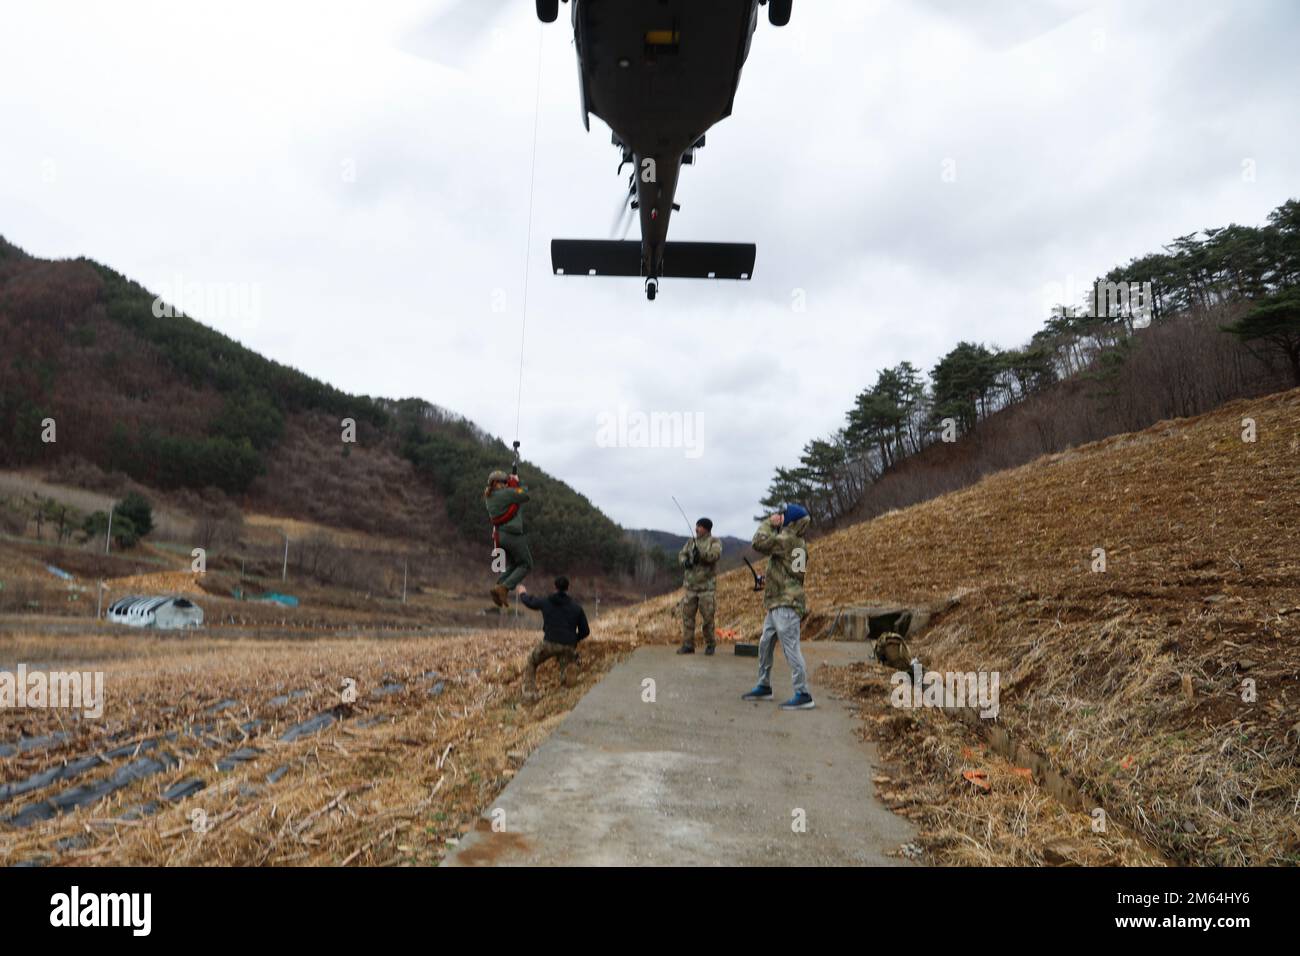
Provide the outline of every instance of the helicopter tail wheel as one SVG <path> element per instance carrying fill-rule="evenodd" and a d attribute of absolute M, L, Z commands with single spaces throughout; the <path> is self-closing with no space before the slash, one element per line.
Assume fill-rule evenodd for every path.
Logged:
<path fill-rule="evenodd" d="M 537 14 L 540 20 L 547 23 L 554 22 L 558 16 L 558 6 L 559 0 L 536 0 L 536 8 Z"/>
<path fill-rule="evenodd" d="M 774 26 L 781 27 L 787 25 L 791 17 L 792 0 L 768 0 L 768 14 L 769 22 Z"/>
<path fill-rule="evenodd" d="M 650 301 L 654 301 L 657 293 L 657 286 L 658 282 L 657 278 L 652 277 L 646 279 L 645 288 L 647 299 Z"/>

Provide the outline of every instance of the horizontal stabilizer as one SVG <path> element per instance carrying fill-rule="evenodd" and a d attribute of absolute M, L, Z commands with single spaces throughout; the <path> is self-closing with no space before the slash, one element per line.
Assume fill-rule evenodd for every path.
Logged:
<path fill-rule="evenodd" d="M 551 243 L 552 268 L 555 274 L 572 275 L 590 275 L 635 277 L 641 275 L 641 243 L 636 241 L 600 240 L 575 240 L 553 239 Z"/>
<path fill-rule="evenodd" d="M 669 278 L 706 278 L 746 280 L 751 279 L 757 248 L 753 243 L 669 242 L 665 244 L 663 259 L 663 276 Z M 551 243 L 552 269 L 557 275 L 641 276 L 641 243 L 633 240 L 575 240 L 553 239 Z"/>

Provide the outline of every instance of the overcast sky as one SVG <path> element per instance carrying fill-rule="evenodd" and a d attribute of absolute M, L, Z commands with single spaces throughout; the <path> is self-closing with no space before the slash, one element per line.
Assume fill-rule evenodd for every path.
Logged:
<path fill-rule="evenodd" d="M 758 243 L 752 282 L 664 281 L 658 301 L 646 303 L 639 279 L 554 278 L 548 266 L 551 237 L 609 238 L 624 182 L 604 124 L 583 131 L 568 13 L 543 29 L 527 1 L 453 3 L 57 2 L 9 5 L 0 37 L 0 234 L 37 256 L 97 258 L 160 293 L 195 283 L 241 289 L 258 308 L 186 309 L 255 350 L 351 392 L 426 399 L 463 414 L 508 442 L 513 438 L 525 267 L 529 276 L 520 439 L 526 457 L 573 484 L 624 526 L 680 529 L 670 493 L 722 533 L 746 535 L 775 465 L 795 463 L 806 440 L 831 433 L 877 369 L 907 359 L 927 369 L 962 337 L 1007 347 L 1026 341 L 1064 291 L 1188 231 L 1231 222 L 1260 225 L 1271 208 L 1300 193 L 1299 5 L 1287 0 L 997 3 L 798 0 L 788 28 L 759 24 L 731 116 L 711 131 L 697 166 L 683 171 L 671 238 Z M 685 415 L 682 448 L 631 447 L 608 427 L 650 413 Z M 535 115 L 539 132 L 529 250 L 530 159 Z"/>

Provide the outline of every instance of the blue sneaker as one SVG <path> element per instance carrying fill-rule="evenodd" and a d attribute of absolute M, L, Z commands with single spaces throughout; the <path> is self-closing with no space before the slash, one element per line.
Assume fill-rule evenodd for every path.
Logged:
<path fill-rule="evenodd" d="M 773 692 L 770 686 L 759 684 L 748 692 L 742 695 L 742 700 L 750 701 L 765 700 L 770 700 L 773 696 Z"/>
<path fill-rule="evenodd" d="M 781 710 L 792 710 L 813 709 L 815 706 L 815 702 L 809 693 L 805 692 L 795 695 L 779 706 Z"/>

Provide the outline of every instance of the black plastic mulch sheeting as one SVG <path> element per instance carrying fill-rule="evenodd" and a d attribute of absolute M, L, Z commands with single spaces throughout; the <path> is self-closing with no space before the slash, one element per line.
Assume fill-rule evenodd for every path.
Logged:
<path fill-rule="evenodd" d="M 162 795 L 162 799 L 172 802 L 181 800 L 201 791 L 206 788 L 206 783 L 202 778 L 190 777 L 176 783 L 165 790 Z"/>
<path fill-rule="evenodd" d="M 69 735 L 63 732 L 57 732 L 49 735 L 37 737 L 21 737 L 15 743 L 0 744 L 0 758 L 6 758 L 18 753 L 23 753 L 38 750 L 49 749 L 67 740 Z"/>
<path fill-rule="evenodd" d="M 320 732 L 337 721 L 339 716 L 332 710 L 315 715 L 308 720 L 286 729 L 278 739 L 287 742 L 291 741 Z"/>
<path fill-rule="evenodd" d="M 0 821 L 19 828 L 92 804 L 137 781 L 179 766 L 179 760 L 170 752 L 160 751 L 156 756 L 140 756 L 100 780 L 71 788 L 45 800 L 27 805 Z M 88 755 L 32 775 L 24 780 L 0 785 L 0 802 L 77 776 L 115 759 L 156 750 L 162 741 L 176 741 L 179 734 L 172 732 L 161 737 L 131 743 L 100 754 Z M 286 729 L 278 739 L 288 742 L 317 733 L 340 721 L 349 709 L 340 705 Z M 207 786 L 201 778 L 193 777 L 175 783 L 162 794 L 162 799 L 172 802 L 189 797 Z M 240 764 L 254 760 L 265 752 L 245 745 L 218 760 L 217 769 L 226 773 Z M 1 755 L 49 745 L 66 736 L 57 734 L 44 738 L 22 738 Z M 129 808 L 120 815 L 125 820 L 154 814 L 162 806 L 157 800 Z M 372 691 L 372 696 L 387 696 L 406 689 L 401 683 L 389 682 Z M 306 696 L 309 691 L 301 690 L 272 698 L 267 705 L 279 706 L 294 698 Z M 289 765 L 282 765 L 267 775 L 266 782 L 273 785 L 289 771 Z M 239 703 L 227 698 L 208 708 L 204 713 L 214 713 Z M 209 724 L 187 726 L 186 734 L 211 732 L 215 725 Z M 240 726 L 245 736 L 264 725 L 258 718 Z M 60 840 L 60 851 L 81 846 L 80 837 Z M 428 691 L 432 695 L 441 695 L 446 685 L 440 680 Z M 40 865 L 49 858 L 43 857 L 22 862 L 15 865 Z M 370 726 L 384 719 L 382 714 L 362 722 L 359 726 Z M 437 677 L 437 672 L 429 672 L 425 677 Z"/>
<path fill-rule="evenodd" d="M 116 759 L 133 754 L 153 751 L 158 745 L 159 739 L 148 739 L 99 754 L 93 754 L 77 758 L 67 763 L 38 772 L 24 779 L 0 785 L 0 804 L 13 798 L 48 786 L 54 783 L 73 779 L 89 771 Z M 167 739 L 176 739 L 174 733 Z"/>
<path fill-rule="evenodd" d="M 139 780 L 179 766 L 178 759 L 166 751 L 161 751 L 155 756 L 140 757 L 120 767 L 103 779 L 71 788 L 40 802 L 29 804 L 10 816 L 0 821 L 19 828 L 27 827 L 36 822 L 47 820 L 76 808 L 93 804 L 115 792 Z"/>
<path fill-rule="evenodd" d="M 219 759 L 216 765 L 220 772 L 229 772 L 241 764 L 254 760 L 265 752 L 255 747 L 246 746 L 241 747 Z"/>
<path fill-rule="evenodd" d="M 267 703 L 267 707 L 277 707 L 282 706 L 287 703 L 292 699 L 308 696 L 310 692 L 305 689 L 293 691 L 287 694 L 277 696 L 270 699 Z"/>

